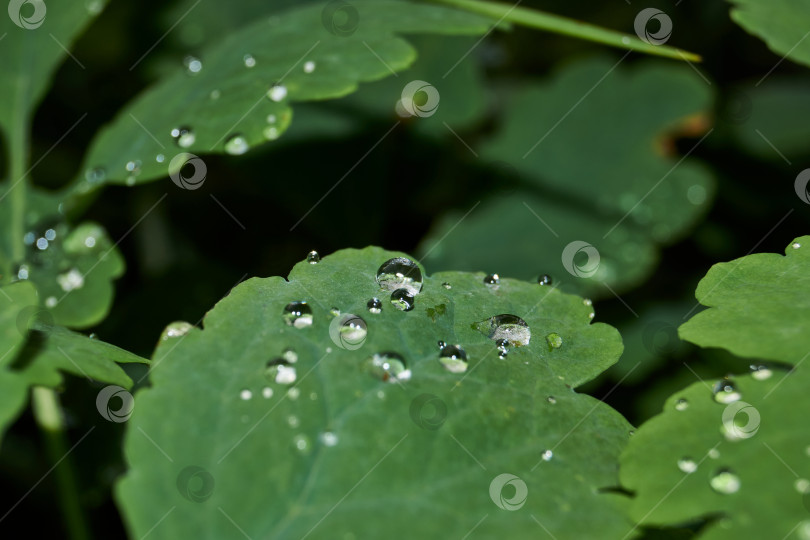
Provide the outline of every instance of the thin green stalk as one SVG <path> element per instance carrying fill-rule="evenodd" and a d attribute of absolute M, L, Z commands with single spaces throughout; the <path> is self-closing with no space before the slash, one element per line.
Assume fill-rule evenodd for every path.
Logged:
<path fill-rule="evenodd" d="M 540 11 L 510 5 L 479 0 L 433 0 L 433 1 L 450 5 L 469 11 L 481 14 L 503 22 L 507 22 L 569 36 L 623 49 L 627 49 L 654 55 L 677 59 L 698 62 L 702 60 L 699 55 L 676 48 L 664 45 L 656 45 L 648 43 L 635 36 L 603 28 L 564 17 Z"/>
<path fill-rule="evenodd" d="M 57 396 L 53 389 L 42 387 L 34 387 L 32 394 L 32 406 L 34 416 L 43 434 L 47 453 L 50 461 L 57 464 L 53 472 L 57 487 L 57 496 L 64 521 L 69 537 L 74 540 L 85 540 L 90 538 L 89 533 L 79 501 L 76 477 L 69 454 L 70 447 L 66 436 L 64 418 Z"/>

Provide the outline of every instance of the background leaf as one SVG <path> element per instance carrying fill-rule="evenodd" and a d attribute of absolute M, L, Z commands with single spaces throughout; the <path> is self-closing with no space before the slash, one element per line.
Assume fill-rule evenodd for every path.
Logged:
<path fill-rule="evenodd" d="M 772 51 L 780 57 L 786 57 L 796 62 L 810 66 L 810 42 L 805 40 L 808 36 L 806 26 L 803 22 L 810 18 L 810 5 L 800 0 L 775 0 L 771 1 L 757 0 L 730 0 L 734 7 L 731 11 L 731 18 L 749 32 L 764 40 Z"/>

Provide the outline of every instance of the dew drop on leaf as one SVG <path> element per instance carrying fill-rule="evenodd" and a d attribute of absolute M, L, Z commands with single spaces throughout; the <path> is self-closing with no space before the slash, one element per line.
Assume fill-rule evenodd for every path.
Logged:
<path fill-rule="evenodd" d="M 414 307 L 414 296 L 407 289 L 403 288 L 394 291 L 391 295 L 390 300 L 393 306 L 402 311 L 411 311 Z"/>
<path fill-rule="evenodd" d="M 497 285 L 500 283 L 500 279 L 498 274 L 489 274 L 485 276 L 483 280 L 484 284 L 491 286 Z"/>
<path fill-rule="evenodd" d="M 245 54 L 243 57 L 243 62 L 245 66 L 245 67 L 250 68 L 254 67 L 256 65 L 256 61 L 254 57 L 250 54 Z"/>
<path fill-rule="evenodd" d="M 719 469 L 710 480 L 710 485 L 713 490 L 721 494 L 732 494 L 738 492 L 741 486 L 740 478 L 729 469 Z"/>
<path fill-rule="evenodd" d="M 249 150 L 249 145 L 245 137 L 240 134 L 233 134 L 225 141 L 225 152 L 231 155 L 240 155 L 245 153 Z"/>
<path fill-rule="evenodd" d="M 382 302 L 377 298 L 371 298 L 367 303 L 367 307 L 369 311 L 374 314 L 379 314 L 382 310 Z"/>
<path fill-rule="evenodd" d="M 457 345 L 446 345 L 440 349 L 439 361 L 447 371 L 454 373 L 462 373 L 466 371 L 468 366 L 468 361 L 467 354 L 461 346 Z"/>
<path fill-rule="evenodd" d="M 183 321 L 177 321 L 169 324 L 164 330 L 161 336 L 161 340 L 165 341 L 169 339 L 181 337 L 187 334 L 193 327 L 190 323 Z"/>
<path fill-rule="evenodd" d="M 548 396 L 547 399 L 548 403 L 552 404 L 556 404 L 557 402 L 556 398 L 553 396 Z"/>
<path fill-rule="evenodd" d="M 682 411 L 686 410 L 689 406 L 689 404 L 687 400 L 682 398 L 676 401 L 675 405 L 675 409 L 678 411 Z"/>
<path fill-rule="evenodd" d="M 282 353 L 282 358 L 289 363 L 294 363 L 298 361 L 298 356 L 296 352 L 291 348 L 286 348 Z"/>
<path fill-rule="evenodd" d="M 406 380 L 410 379 L 411 373 L 406 367 L 405 361 L 399 354 L 391 352 L 377 353 L 368 358 L 366 362 L 368 371 L 376 378 L 385 382 L 393 382 Z"/>
<path fill-rule="evenodd" d="M 300 453 L 305 454 L 309 453 L 310 449 L 310 443 L 308 438 L 304 434 L 300 434 L 295 436 L 293 440 L 293 445 Z"/>
<path fill-rule="evenodd" d="M 102 167 L 96 167 L 87 170 L 85 174 L 85 178 L 88 183 L 93 184 L 98 184 L 106 179 L 106 170 Z"/>
<path fill-rule="evenodd" d="M 311 308 L 305 301 L 296 301 L 288 304 L 284 307 L 283 318 L 287 325 L 297 328 L 305 328 L 311 326 L 313 322 L 313 317 Z"/>
<path fill-rule="evenodd" d="M 683 472 L 689 474 L 694 472 L 697 470 L 698 466 L 696 462 L 690 458 L 685 457 L 678 460 L 677 463 L 678 468 Z"/>
<path fill-rule="evenodd" d="M 296 370 L 294 367 L 289 365 L 289 362 L 282 358 L 279 358 L 268 361 L 265 372 L 266 377 L 270 380 L 278 384 L 288 385 L 294 383 L 297 377 Z"/>
<path fill-rule="evenodd" d="M 763 364 L 750 364 L 751 375 L 753 378 L 760 381 L 769 379 L 773 373 L 771 369 L 767 365 Z"/>
<path fill-rule="evenodd" d="M 528 345 L 531 338 L 531 332 L 527 323 L 521 318 L 515 315 L 509 314 L 501 314 L 473 324 L 473 328 L 482 333 L 489 338 L 496 341 L 501 340 L 506 340 L 512 345 L 518 347 Z"/>
<path fill-rule="evenodd" d="M 182 126 L 181 127 L 173 128 L 170 133 L 176 144 L 182 148 L 188 148 L 196 141 L 196 135 L 189 126 Z"/>
<path fill-rule="evenodd" d="M 810 493 L 810 482 L 806 479 L 802 478 L 798 478 L 794 483 L 794 487 L 799 494 L 805 495 Z"/>
<path fill-rule="evenodd" d="M 201 61 L 197 58 L 193 56 L 186 56 L 183 61 L 186 71 L 190 75 L 194 75 L 198 74 L 201 70 L 203 66 Z"/>
<path fill-rule="evenodd" d="M 268 90 L 266 94 L 269 99 L 274 102 L 280 102 L 284 100 L 288 92 L 286 87 L 280 84 L 273 84 Z"/>
<path fill-rule="evenodd" d="M 321 261 L 319 253 L 315 250 L 311 251 L 307 254 L 306 261 L 311 264 L 316 264 Z"/>
<path fill-rule="evenodd" d="M 274 393 L 271 387 L 264 387 L 262 390 L 262 396 L 266 399 L 268 399 L 272 397 Z"/>
<path fill-rule="evenodd" d="M 268 126 L 263 129 L 262 134 L 266 140 L 271 141 L 278 139 L 280 134 L 279 129 L 275 126 Z"/>
<path fill-rule="evenodd" d="M 240 399 L 245 400 L 249 400 L 252 398 L 252 394 L 251 390 L 247 389 L 243 389 L 240 393 Z"/>
<path fill-rule="evenodd" d="M 421 291 L 422 285 L 422 276 L 421 271 L 416 263 L 409 259 L 402 257 L 396 257 L 384 262 L 378 269 L 376 277 L 377 282 L 381 288 L 389 292 L 393 292 L 399 289 L 405 289 L 413 296 L 417 295 Z"/>
<path fill-rule="evenodd" d="M 452 288 L 451 284 L 447 282 L 443 282 L 442 285 L 442 287 L 448 290 L 449 290 Z"/>
<path fill-rule="evenodd" d="M 714 400 L 719 403 L 728 404 L 740 400 L 742 396 L 741 395 L 733 381 L 728 378 L 724 378 L 716 383 L 713 387 L 712 390 L 714 396 Z"/>
<path fill-rule="evenodd" d="M 548 462 L 549 461 L 553 458 L 553 451 L 551 450 L 545 450 L 541 455 L 541 456 L 543 460 Z"/>
<path fill-rule="evenodd" d="M 323 445 L 329 447 L 333 447 L 337 445 L 338 441 L 338 436 L 334 432 L 326 431 L 321 433 L 319 437 Z"/>
<path fill-rule="evenodd" d="M 316 64 L 314 61 L 308 61 L 304 63 L 303 67 L 303 71 L 306 73 L 311 73 L 315 70 Z"/>
<path fill-rule="evenodd" d="M 552 277 L 547 274 L 542 274 L 538 279 L 538 284 L 543 286 L 552 284 Z"/>
<path fill-rule="evenodd" d="M 555 333 L 551 333 L 546 336 L 546 340 L 548 344 L 550 350 L 557 349 L 561 347 L 563 343 L 562 337 Z"/>
<path fill-rule="evenodd" d="M 440 350 L 446 347 L 447 345 L 448 344 L 444 341 L 441 340 L 437 342 L 437 344 Z"/>

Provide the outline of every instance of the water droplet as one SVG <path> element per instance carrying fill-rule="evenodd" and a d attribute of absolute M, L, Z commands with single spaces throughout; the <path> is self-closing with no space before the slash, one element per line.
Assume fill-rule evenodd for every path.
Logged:
<path fill-rule="evenodd" d="M 795 243 L 793 243 L 792 246 L 793 249 L 797 249 L 801 248 L 801 244 L 797 242 Z"/>
<path fill-rule="evenodd" d="M 287 325 L 297 328 L 303 328 L 311 326 L 313 322 L 313 317 L 311 308 L 305 301 L 296 301 L 288 304 L 284 307 L 283 317 Z"/>
<path fill-rule="evenodd" d="M 280 84 L 273 84 L 268 90 L 266 95 L 271 101 L 275 102 L 279 102 L 284 100 L 288 92 L 286 87 Z"/>
<path fill-rule="evenodd" d="M 243 389 L 240 393 L 240 399 L 245 400 L 249 400 L 252 398 L 252 394 L 251 390 L 247 389 Z"/>
<path fill-rule="evenodd" d="M 272 388 L 268 387 L 264 387 L 262 390 L 262 396 L 266 399 L 268 399 L 272 397 L 274 392 L 273 392 Z"/>
<path fill-rule="evenodd" d="M 326 432 L 321 433 L 319 438 L 324 445 L 328 447 L 334 447 L 338 442 L 338 437 L 335 433 L 328 431 L 324 431 Z"/>
<path fill-rule="evenodd" d="M 486 275 L 483 279 L 484 284 L 491 286 L 497 285 L 500 283 L 500 279 L 498 274 L 488 274 L 490 275 Z"/>
<path fill-rule="evenodd" d="M 381 288 L 387 291 L 392 292 L 402 289 L 406 290 L 413 296 L 417 295 L 421 291 L 422 285 L 422 276 L 421 271 L 416 263 L 409 259 L 402 257 L 398 257 L 390 259 L 382 264 L 378 269 L 376 278 L 377 282 Z"/>
<path fill-rule="evenodd" d="M 23 241 L 25 245 L 33 245 L 34 241 L 36 240 L 36 236 L 34 232 L 26 232 L 23 238 Z"/>
<path fill-rule="evenodd" d="M 802 495 L 810 493 L 810 481 L 803 478 L 799 478 L 794 482 L 794 486 L 797 492 Z"/>
<path fill-rule="evenodd" d="M 47 240 L 43 237 L 41 237 L 36 241 L 36 245 L 39 250 L 45 250 L 47 249 L 49 244 Z"/>
<path fill-rule="evenodd" d="M 362 318 L 356 315 L 348 313 L 337 318 L 333 319 L 329 326 L 329 333 L 330 337 L 335 344 L 344 349 L 351 350 L 355 350 L 361 347 L 364 343 L 368 333 L 367 324 Z M 327 348 L 327 352 L 331 352 L 331 348 Z"/>
<path fill-rule="evenodd" d="M 21 280 L 23 280 L 28 279 L 29 275 L 29 268 L 27 265 L 23 264 L 24 265 L 20 265 L 17 271 L 17 278 Z"/>
<path fill-rule="evenodd" d="M 410 379 L 411 373 L 406 367 L 405 361 L 399 354 L 391 352 L 381 352 L 373 355 L 366 360 L 367 367 L 371 374 L 377 378 L 385 382 L 394 382 L 400 380 L 406 380 Z"/>
<path fill-rule="evenodd" d="M 720 452 L 715 448 L 713 448 L 709 450 L 708 455 L 711 459 L 719 459 L 720 455 Z"/>
<path fill-rule="evenodd" d="M 269 141 L 276 140 L 280 135 L 279 129 L 275 126 L 269 126 L 264 128 L 262 132 L 265 139 Z"/>
<path fill-rule="evenodd" d="M 192 75 L 196 75 L 200 72 L 202 68 L 202 64 L 200 60 L 193 56 L 186 56 L 183 61 L 185 67 L 188 74 Z"/>
<path fill-rule="evenodd" d="M 509 349 L 511 345 L 508 340 L 504 339 L 500 339 L 496 341 L 496 346 L 499 354 L 499 358 L 504 359 L 508 355 Z"/>
<path fill-rule="evenodd" d="M 331 309 L 330 307 L 330 314 L 336 317 L 340 315 L 341 313 L 340 309 L 336 307 L 332 307 Z"/>
<path fill-rule="evenodd" d="M 546 340 L 549 346 L 549 350 L 560 348 L 562 346 L 563 342 L 562 338 L 556 333 L 551 333 L 546 336 Z"/>
<path fill-rule="evenodd" d="M 55 307 L 58 303 L 58 299 L 53 296 L 49 296 L 51 297 L 46 298 L 45 303 L 46 307 L 51 308 Z"/>
<path fill-rule="evenodd" d="M 398 309 L 404 311 L 411 311 L 414 307 L 414 296 L 405 288 L 395 290 L 391 295 L 390 302 Z"/>
<path fill-rule="evenodd" d="M 91 184 L 98 184 L 106 179 L 106 170 L 101 167 L 95 167 L 86 171 L 85 176 L 86 181 Z"/>
<path fill-rule="evenodd" d="M 49 229 L 44 233 L 44 237 L 49 241 L 53 241 L 56 237 L 56 231 L 53 229 Z"/>
<path fill-rule="evenodd" d="M 165 341 L 171 338 L 181 337 L 187 334 L 193 327 L 190 323 L 183 321 L 176 321 L 178 322 L 173 322 L 166 326 L 160 338 Z"/>
<path fill-rule="evenodd" d="M 316 64 L 314 61 L 308 61 L 304 63 L 303 67 L 303 71 L 306 73 L 311 73 L 315 70 Z"/>
<path fill-rule="evenodd" d="M 86 247 L 91 248 L 95 246 L 96 242 L 96 238 L 92 236 L 89 236 L 85 238 L 84 243 Z"/>
<path fill-rule="evenodd" d="M 710 480 L 710 485 L 713 490 L 721 494 L 732 494 L 738 492 L 741 486 L 740 478 L 729 469 L 719 469 Z"/>
<path fill-rule="evenodd" d="M 246 54 L 243 56 L 243 60 L 245 67 L 250 68 L 254 67 L 256 65 L 256 61 L 254 57 L 250 54 Z"/>
<path fill-rule="evenodd" d="M 448 344 L 444 341 L 441 340 L 437 342 L 437 344 L 440 350 L 446 347 L 447 345 Z"/>
<path fill-rule="evenodd" d="M 126 163 L 125 168 L 130 173 L 134 176 L 140 173 L 141 164 L 142 164 L 140 160 L 131 160 Z"/>
<path fill-rule="evenodd" d="M 295 367 L 289 365 L 289 362 L 279 357 L 278 359 L 270 360 L 267 364 L 265 372 L 266 376 L 271 380 L 279 384 L 289 385 L 295 382 L 297 376 Z"/>
<path fill-rule="evenodd" d="M 453 373 L 462 373 L 466 371 L 468 366 L 467 354 L 460 345 L 446 345 L 440 349 L 439 360 L 446 370 Z"/>
<path fill-rule="evenodd" d="M 317 251 L 312 251 L 308 252 L 306 259 L 308 263 L 313 264 L 317 264 L 321 260 L 320 256 Z"/>
<path fill-rule="evenodd" d="M 683 411 L 686 410 L 689 406 L 689 402 L 685 399 L 681 398 L 676 401 L 675 405 L 675 409 L 679 411 Z"/>
<path fill-rule="evenodd" d="M 165 161 L 165 157 L 164 154 L 157 154 L 155 160 L 156 158 L 156 162 L 161 163 Z"/>
<path fill-rule="evenodd" d="M 542 274 L 538 279 L 538 284 L 543 286 L 550 285 L 552 284 L 552 280 L 551 276 L 547 274 Z"/>
<path fill-rule="evenodd" d="M 550 404 L 556 404 L 557 402 L 556 398 L 553 396 L 549 396 L 548 395 L 547 400 Z"/>
<path fill-rule="evenodd" d="M 287 395 L 289 399 L 293 401 L 297 400 L 300 395 L 300 389 L 293 387 L 287 391 Z"/>
<path fill-rule="evenodd" d="M 767 380 L 772 376 L 773 372 L 767 365 L 763 364 L 750 364 L 751 373 L 752 377 L 757 380 Z"/>
<path fill-rule="evenodd" d="M 212 100 L 217 100 L 221 96 L 221 92 L 219 89 L 215 89 L 210 92 L 209 97 Z"/>
<path fill-rule="evenodd" d="M 806 520 L 801 522 L 800 522 L 797 528 L 797 535 L 800 540 L 810 540 L 810 520 Z"/>
<path fill-rule="evenodd" d="M 541 456 L 543 460 L 548 462 L 549 461 L 553 458 L 553 451 L 551 450 L 545 450 L 541 455 Z"/>
<path fill-rule="evenodd" d="M 287 417 L 287 421 L 288 425 L 292 428 L 296 428 L 300 425 L 300 421 L 298 417 L 294 415 L 290 415 Z"/>
<path fill-rule="evenodd" d="M 300 434 L 295 436 L 293 440 L 293 444 L 298 451 L 302 453 L 308 453 L 310 448 L 310 444 L 309 439 L 304 435 Z"/>
<path fill-rule="evenodd" d="M 719 403 L 728 404 L 740 400 L 742 396 L 741 395 L 733 381 L 728 378 L 724 378 L 723 380 L 717 382 L 712 389 L 715 401 Z"/>
<path fill-rule="evenodd" d="M 182 126 L 183 127 L 173 128 L 170 133 L 176 144 L 182 148 L 188 148 L 196 141 L 196 136 L 190 127 Z"/>
<path fill-rule="evenodd" d="M 84 277 L 78 269 L 74 268 L 63 274 L 57 275 L 57 282 L 64 292 L 68 292 L 83 287 L 84 283 Z"/>
<path fill-rule="evenodd" d="M 587 298 L 586 298 L 584 299 L 583 300 L 583 304 L 587 306 L 592 306 L 592 300 Z"/>
<path fill-rule="evenodd" d="M 297 353 L 291 348 L 286 348 L 282 353 L 282 358 L 290 363 L 296 363 L 298 359 Z"/>
<path fill-rule="evenodd" d="M 448 290 L 449 290 L 452 288 L 451 284 L 447 282 L 443 282 L 442 285 L 442 287 Z"/>
<path fill-rule="evenodd" d="M 367 303 L 367 307 L 369 311 L 374 314 L 379 314 L 382 310 L 382 302 L 377 298 L 371 298 Z"/>
<path fill-rule="evenodd" d="M 685 457 L 678 460 L 677 465 L 680 470 L 685 473 L 689 474 L 694 472 L 697 470 L 698 466 L 696 462 L 690 458 Z"/>
<path fill-rule="evenodd" d="M 506 314 L 501 314 L 473 324 L 473 328 L 477 330 L 496 342 L 502 339 L 517 347 L 528 345 L 531 337 L 531 332 L 529 327 L 525 321 L 516 315 Z"/>
<path fill-rule="evenodd" d="M 249 150 L 249 145 L 245 137 L 240 134 L 233 134 L 225 141 L 225 152 L 231 155 L 240 155 L 245 153 Z"/>

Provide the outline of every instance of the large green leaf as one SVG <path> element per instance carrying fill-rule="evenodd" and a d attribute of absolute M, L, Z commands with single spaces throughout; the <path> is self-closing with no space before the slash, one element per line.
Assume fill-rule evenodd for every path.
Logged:
<path fill-rule="evenodd" d="M 710 104 L 710 89 L 689 67 L 648 62 L 629 68 L 603 58 L 570 63 L 543 85 L 531 85 L 507 101 L 504 125 L 478 152 L 492 163 L 505 162 L 520 178 L 512 193 L 486 198 L 463 218 L 469 207 L 442 219 L 421 246 L 427 263 L 442 268 L 496 271 L 523 279 L 547 273 L 571 287 L 594 295 L 610 296 L 609 287 L 618 292 L 642 281 L 653 270 L 659 246 L 682 237 L 707 210 L 715 185 L 707 170 L 693 159 L 671 155 L 669 136 L 690 120 L 698 125 Z M 573 279 L 563 263 L 564 248 L 576 240 L 594 245 L 601 259 L 590 279 Z M 611 126 L 621 127 L 621 136 Z"/>
<path fill-rule="evenodd" d="M 180 153 L 242 153 L 250 147 L 277 138 L 287 129 L 292 117 L 291 102 L 319 100 L 340 97 L 356 90 L 358 83 L 376 80 L 408 67 L 416 57 L 414 48 L 397 34 L 407 33 L 481 34 L 492 25 L 489 19 L 447 8 L 405 2 L 364 0 L 350 3 L 334 14 L 334 4 L 311 6 L 279 14 L 236 31 L 200 54 L 201 69 L 193 75 L 183 68 L 143 94 L 121 112 L 111 125 L 99 132 L 87 156 L 78 190 L 87 190 L 104 181 L 130 184 L 167 176 L 173 158 Z M 171 130 L 189 129 L 189 135 L 175 141 Z M 172 168 L 173 173 L 185 160 L 181 157 Z"/>
<path fill-rule="evenodd" d="M 521 538 L 543 535 L 543 528 L 558 538 L 588 538 L 597 530 L 606 537 L 618 538 L 631 528 L 615 506 L 615 496 L 598 491 L 616 484 L 616 455 L 625 444 L 630 426 L 612 409 L 571 389 L 613 364 L 622 350 L 618 335 L 610 326 L 592 322 L 592 307 L 580 298 L 534 284 L 504 279 L 497 285 L 484 285 L 483 275 L 448 272 L 427 276 L 410 312 L 397 309 L 374 278 L 382 262 L 402 254 L 368 248 L 340 251 L 314 264 L 299 262 L 287 278 L 254 278 L 239 285 L 206 316 L 203 329 L 172 325 L 153 355 L 152 386 L 136 394 L 137 412 L 129 422 L 125 450 L 130 469 L 117 488 L 117 498 L 132 537 L 169 538 L 207 536 L 219 538 L 488 538 L 508 532 Z M 523 317 L 531 333 L 529 342 L 500 359 L 486 319 L 503 313 Z M 399 353 L 410 371 L 410 378 L 375 378 L 367 363 L 375 353 Z M 439 340 L 463 345 L 469 362 L 466 372 L 449 372 L 440 361 Z M 508 511 L 493 504 L 490 484 L 504 473 L 518 477 L 501 494 L 521 508 Z M 266 379 L 267 363 L 284 355 L 296 371 L 295 384 L 281 384 L 275 371 Z M 311 325 L 285 323 L 285 305 L 306 300 L 312 312 Z M 367 325 L 367 336 L 339 332 L 349 313 L 360 315 Z M 366 303 L 375 296 L 381 300 L 381 313 L 370 312 Z M 529 490 L 524 505 L 520 504 L 522 483 Z M 527 340 L 513 332 L 515 343 Z"/>
<path fill-rule="evenodd" d="M 806 332 L 810 318 L 800 307 L 808 282 L 807 247 L 792 247 L 799 244 L 810 245 L 810 237 L 802 237 L 789 247 L 787 257 L 775 254 L 757 254 L 714 266 L 698 286 L 697 298 L 711 308 L 697 315 L 681 327 L 681 336 L 702 346 L 720 346 L 744 357 L 755 358 L 753 373 L 717 381 L 699 381 L 670 397 L 661 414 L 643 425 L 633 437 L 622 457 L 621 484 L 635 493 L 630 515 L 642 525 L 673 525 L 708 519 L 699 537 L 708 539 L 757 538 L 806 538 L 810 531 L 810 465 L 805 410 L 800 405 L 806 398 L 810 375 L 805 359 L 808 351 Z M 797 364 L 789 373 L 777 366 Z M 781 364 L 762 363 L 762 357 Z"/>
<path fill-rule="evenodd" d="M 782 57 L 786 57 L 796 62 L 810 65 L 810 40 L 807 39 L 809 34 L 806 22 L 810 17 L 810 3 L 803 0 L 730 0 L 735 7 L 731 10 L 731 18 L 749 32 L 763 39 L 774 52 Z"/>

